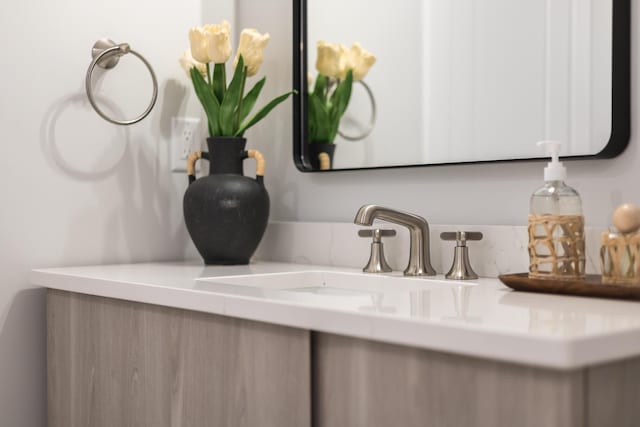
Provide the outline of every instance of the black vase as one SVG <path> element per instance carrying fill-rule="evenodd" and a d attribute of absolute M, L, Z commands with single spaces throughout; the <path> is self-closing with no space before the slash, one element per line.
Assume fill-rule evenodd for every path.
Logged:
<path fill-rule="evenodd" d="M 262 237 L 267 225 L 269 213 L 269 197 L 264 185 L 262 173 L 259 169 L 256 179 L 243 176 L 242 162 L 249 156 L 245 149 L 246 139 L 233 137 L 207 137 L 208 153 L 202 153 L 202 158 L 210 160 L 210 175 L 197 179 L 192 175 L 188 176 L 190 184 L 184 196 L 183 205 L 185 222 L 192 240 L 207 265 L 248 264 Z"/>
<path fill-rule="evenodd" d="M 333 160 L 336 144 L 332 143 L 326 143 L 314 142 L 309 144 L 309 150 L 310 162 L 314 170 L 327 170 L 333 168 Z M 320 153 L 326 153 L 329 157 L 329 163 L 328 168 L 323 166 L 320 161 Z"/>

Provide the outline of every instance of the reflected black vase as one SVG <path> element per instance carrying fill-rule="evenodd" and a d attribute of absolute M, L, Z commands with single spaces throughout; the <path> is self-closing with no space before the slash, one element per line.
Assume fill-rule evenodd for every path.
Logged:
<path fill-rule="evenodd" d="M 190 184 L 184 195 L 183 204 L 185 222 L 192 240 L 207 265 L 248 264 L 262 237 L 267 225 L 269 213 L 269 197 L 264 185 L 263 176 L 257 175 L 255 179 L 243 176 L 242 163 L 249 156 L 245 149 L 246 139 L 233 137 L 207 137 L 208 153 L 202 153 L 202 158 L 210 160 L 210 175 L 197 179 L 192 175 L 188 176 Z"/>
<path fill-rule="evenodd" d="M 309 144 L 309 150 L 310 162 L 314 170 L 328 170 L 333 168 L 333 163 L 334 153 L 336 148 L 336 144 L 332 143 L 324 143 L 314 142 Z M 325 153 L 329 156 L 329 161 L 328 165 L 321 162 L 321 153 Z"/>

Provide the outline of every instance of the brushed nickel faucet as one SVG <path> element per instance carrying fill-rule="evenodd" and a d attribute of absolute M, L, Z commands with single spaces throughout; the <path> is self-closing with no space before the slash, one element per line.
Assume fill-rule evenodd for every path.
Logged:
<path fill-rule="evenodd" d="M 358 211 L 353 222 L 358 225 L 371 226 L 376 218 L 377 219 L 400 225 L 408 228 L 410 233 L 410 254 L 408 266 L 404 271 L 404 275 L 409 276 L 428 276 L 435 275 L 436 273 L 430 262 L 430 239 L 428 222 L 423 218 L 417 215 L 376 205 L 364 205 Z"/>

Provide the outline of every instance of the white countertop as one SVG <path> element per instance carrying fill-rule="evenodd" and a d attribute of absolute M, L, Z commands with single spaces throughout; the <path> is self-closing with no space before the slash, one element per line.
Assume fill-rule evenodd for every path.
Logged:
<path fill-rule="evenodd" d="M 396 294 L 331 296 L 288 294 L 267 289 L 213 283 L 220 277 L 303 271 L 330 271 L 351 273 L 362 279 L 359 270 L 354 269 L 279 263 L 257 263 L 246 266 L 204 266 L 199 262 L 176 262 L 39 269 L 32 271 L 31 280 L 33 284 L 49 288 L 230 316 L 306 329 L 497 360 L 562 369 L 572 369 L 640 355 L 640 303 L 634 302 L 513 292 L 495 279 L 478 279 L 458 286 L 455 282 L 431 286 L 427 289 Z M 424 280 L 402 278 L 398 280 Z"/>

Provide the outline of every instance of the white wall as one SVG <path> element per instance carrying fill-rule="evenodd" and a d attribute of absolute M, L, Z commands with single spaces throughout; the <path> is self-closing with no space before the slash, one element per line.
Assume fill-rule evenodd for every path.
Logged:
<path fill-rule="evenodd" d="M 266 183 L 272 197 L 272 220 L 337 221 L 351 221 L 358 207 L 366 203 L 376 203 L 416 212 L 434 223 L 490 224 L 519 225 L 526 224 L 529 194 L 542 183 L 543 162 L 525 162 L 431 167 L 308 174 L 301 173 L 293 167 L 291 150 L 290 111 L 284 113 L 282 109 L 262 123 L 260 131 L 251 133 L 251 144 L 261 147 L 266 152 L 267 164 Z M 608 160 L 569 161 L 569 180 L 582 194 L 587 224 L 595 226 L 607 226 L 613 207 L 624 201 L 640 202 L 640 196 L 635 185 L 640 179 L 638 138 L 634 130 L 629 147 L 620 157 Z M 264 71 L 269 76 L 268 89 L 273 94 L 286 90 L 291 84 L 291 63 L 283 64 L 291 45 L 291 0 L 239 0 L 238 17 L 240 26 L 258 26 L 279 36 L 272 39 L 267 56 L 271 56 Z M 636 108 L 640 93 L 639 74 L 634 71 L 632 85 L 632 126 L 640 126 L 640 111 Z M 636 66 L 639 56 L 640 46 L 633 45 L 632 66 Z M 640 8 L 633 8 L 633 25 L 640 23 Z M 632 39 L 638 40 L 638 30 L 634 27 Z"/>
<path fill-rule="evenodd" d="M 2 135 L 0 146 L 0 268 L 2 280 L 0 287 L 0 425 L 8 427 L 33 427 L 45 425 L 45 320 L 44 291 L 30 287 L 28 280 L 29 269 L 39 267 L 175 259 L 195 255 L 182 221 L 182 195 L 186 185 L 186 176 L 169 173 L 168 142 L 171 116 L 188 112 L 199 115 L 199 109 L 177 60 L 188 45 L 188 28 L 216 15 L 233 11 L 222 1 L 204 3 L 199 0 L 114 0 L 107 2 L 93 0 L 29 1 L 0 1 L 0 26 L 3 36 L 0 44 L 3 55 L 1 72 L 0 127 Z M 139 124 L 126 128 L 111 125 L 99 118 L 88 105 L 83 86 L 85 73 L 90 61 L 90 50 L 95 40 L 104 36 L 127 42 L 150 61 L 158 76 L 160 91 L 157 105 L 149 117 Z M 150 83 L 140 63 L 131 56 L 125 56 L 119 66 L 96 83 L 97 89 L 118 86 L 120 93 L 108 99 L 110 104 L 130 116 L 137 115 L 146 105 L 150 96 Z"/>

